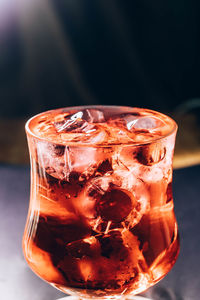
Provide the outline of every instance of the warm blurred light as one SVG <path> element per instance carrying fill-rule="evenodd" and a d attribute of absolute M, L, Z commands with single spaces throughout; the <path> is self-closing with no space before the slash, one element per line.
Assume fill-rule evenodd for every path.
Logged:
<path fill-rule="evenodd" d="M 64 31 L 62 24 L 54 8 L 53 1 L 45 0 L 0 0 L 0 43 L 6 36 L 5 43 L 7 48 L 6 39 L 11 36 L 13 32 L 17 33 L 17 40 L 19 37 L 23 49 L 24 63 L 23 76 L 36 91 L 38 86 L 40 86 L 39 77 L 38 75 L 46 73 L 48 69 L 49 74 L 53 74 L 55 65 L 57 64 L 57 58 L 61 59 L 63 63 L 63 67 L 66 73 L 70 75 L 71 84 L 76 88 L 76 92 L 89 104 L 96 103 L 95 96 L 92 94 L 85 81 L 81 71 L 69 36 L 67 30 Z M 0 47 L 0 59 L 4 48 Z M 73 4 L 73 0 L 69 0 L 69 3 Z"/>
<path fill-rule="evenodd" d="M 0 0 L 0 6 L 1 12 L 2 14 L 2 9 L 6 9 L 9 5 L 10 7 L 10 3 L 13 1 L 5 0 Z"/>
<path fill-rule="evenodd" d="M 13 7 L 13 0 L 0 0 L 0 28 L 8 22 L 8 18 L 11 16 Z"/>
<path fill-rule="evenodd" d="M 8 34 L 8 30 L 10 31 L 14 30 L 16 25 L 13 24 L 17 24 L 19 17 L 19 12 L 20 8 L 23 4 L 25 0 L 0 0 L 0 37 L 1 39 L 2 35 L 6 35 Z M 28 1 L 30 0 L 26 0 Z"/>
<path fill-rule="evenodd" d="M 21 12 L 24 12 L 28 10 L 28 8 L 33 7 L 33 3 L 35 2 L 39 2 L 36 0 L 0 0 L 0 30 L 1 32 L 3 28 L 5 31 L 13 21 L 14 19 L 16 22 L 20 22 Z"/>

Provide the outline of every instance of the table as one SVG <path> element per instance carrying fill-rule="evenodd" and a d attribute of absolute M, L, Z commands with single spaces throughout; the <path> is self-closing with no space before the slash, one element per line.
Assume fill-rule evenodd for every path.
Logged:
<path fill-rule="evenodd" d="M 21 246 L 21 241 L 27 213 L 29 201 L 29 184 L 30 180 L 29 175 L 30 169 L 26 167 L 4 165 L 0 165 L 0 299 L 11 300 L 54 300 L 63 297 L 64 295 L 36 276 L 29 268 L 23 257 Z M 147 296 L 155 300 L 199 300 L 200 290 L 200 226 L 200 166 L 197 166 L 183 169 L 175 170 L 174 175 L 174 188 L 175 210 L 178 222 L 181 239 L 181 249 L 179 257 L 175 265 L 168 275 L 154 287 L 150 288 L 146 293 Z"/>

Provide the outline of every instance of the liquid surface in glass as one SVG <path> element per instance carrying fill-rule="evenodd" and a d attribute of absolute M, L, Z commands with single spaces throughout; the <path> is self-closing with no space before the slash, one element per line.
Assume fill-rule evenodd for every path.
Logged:
<path fill-rule="evenodd" d="M 179 249 L 178 232 L 174 209 L 172 190 L 172 161 L 177 127 L 172 119 L 160 113 L 151 110 L 126 107 L 98 106 L 67 108 L 46 112 L 31 118 L 26 127 L 31 158 L 32 175 L 30 205 L 23 241 L 23 248 L 26 259 L 33 271 L 43 279 L 63 291 L 71 294 L 75 293 L 84 298 L 112 296 L 130 294 L 136 294 L 143 291 L 166 275 L 175 262 Z"/>

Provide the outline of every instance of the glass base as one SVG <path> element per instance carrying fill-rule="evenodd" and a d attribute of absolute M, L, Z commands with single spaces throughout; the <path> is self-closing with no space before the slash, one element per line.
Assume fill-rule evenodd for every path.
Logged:
<path fill-rule="evenodd" d="M 140 296 L 127 296 L 123 299 L 126 300 L 150 300 L 152 299 Z M 68 296 L 63 298 L 57 299 L 60 300 L 77 300 L 81 299 L 75 296 Z"/>

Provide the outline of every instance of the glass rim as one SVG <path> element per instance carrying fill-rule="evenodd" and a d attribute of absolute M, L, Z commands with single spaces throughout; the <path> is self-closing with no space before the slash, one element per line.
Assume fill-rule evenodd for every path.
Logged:
<path fill-rule="evenodd" d="M 167 115 L 158 111 L 146 108 L 143 108 L 119 105 L 82 105 L 80 106 L 70 106 L 52 109 L 50 110 L 44 111 L 35 115 L 34 115 L 28 119 L 25 123 L 25 129 L 27 136 L 31 135 L 30 136 L 38 140 L 54 144 L 66 146 L 87 147 L 104 148 L 122 146 L 130 146 L 134 147 L 138 146 L 147 145 L 151 143 L 156 142 L 165 138 L 166 138 L 176 132 L 178 128 L 176 121 Z M 166 117 L 170 120 L 173 125 L 171 130 L 167 131 L 166 134 L 157 137 L 153 137 L 153 138 L 146 141 L 137 142 L 121 143 L 96 144 L 79 142 L 66 141 L 62 143 L 63 142 L 54 141 L 45 137 L 42 137 L 36 134 L 31 130 L 30 125 L 31 122 L 38 117 L 55 111 L 64 110 L 70 110 L 68 111 L 73 110 L 90 109 L 88 108 L 116 108 L 133 109 L 135 108 L 143 110 L 150 112 L 155 112 L 161 115 Z"/>

